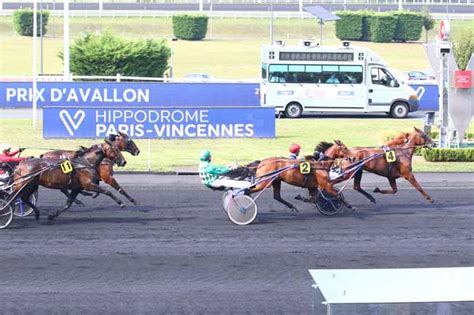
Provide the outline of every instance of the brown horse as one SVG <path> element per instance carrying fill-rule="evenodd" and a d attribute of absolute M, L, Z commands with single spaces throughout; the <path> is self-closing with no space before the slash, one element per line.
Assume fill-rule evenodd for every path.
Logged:
<path fill-rule="evenodd" d="M 254 187 L 250 189 L 249 193 L 252 194 L 267 188 L 272 184 L 273 190 L 273 195 L 274 199 L 285 205 L 293 211 L 298 211 L 295 206 L 285 200 L 281 196 L 281 181 L 291 185 L 308 189 L 311 198 L 315 198 L 319 188 L 325 190 L 331 195 L 336 197 L 338 193 L 333 187 L 329 177 L 329 169 L 332 164 L 334 159 L 341 158 L 351 155 L 349 149 L 341 142 L 336 140 L 334 144 L 324 152 L 326 160 L 322 161 L 317 161 L 307 158 L 306 162 L 310 163 L 310 173 L 306 176 L 300 172 L 299 165 L 306 161 L 297 160 L 290 160 L 285 158 L 275 157 L 265 159 L 260 162 L 256 169 L 256 178 L 263 179 L 267 177 L 268 179 L 261 182 Z M 274 174 L 285 168 L 288 170 L 281 172 L 273 181 L 271 176 L 265 176 L 268 174 Z M 349 209 L 353 207 L 344 201 L 343 202 Z"/>
<path fill-rule="evenodd" d="M 38 190 L 39 185 L 47 188 L 72 191 L 63 209 L 49 215 L 49 219 L 53 219 L 69 208 L 79 193 L 83 190 L 105 194 L 111 198 L 121 207 L 125 206 L 120 199 L 116 198 L 110 191 L 99 186 L 99 180 L 97 170 L 97 166 L 106 158 L 111 160 L 119 166 L 124 166 L 127 162 L 116 145 L 105 142 L 104 143 L 93 146 L 87 150 L 78 151 L 73 157 L 71 161 L 74 170 L 70 173 L 63 172 L 60 166 L 64 160 L 58 159 L 50 159 L 38 158 L 26 160 L 21 162 L 15 171 L 13 178 L 16 183 L 14 187 L 13 196 L 21 198 L 26 203 L 34 209 L 36 219 L 39 219 L 40 212 L 36 206 L 30 204 L 28 201 L 31 194 Z M 30 178 L 31 173 L 35 175 Z"/>
<path fill-rule="evenodd" d="M 109 159 L 106 158 L 98 165 L 97 170 L 100 180 L 101 180 L 111 186 L 124 196 L 131 202 L 136 205 L 136 201 L 121 187 L 113 176 L 113 167 L 115 163 Z M 139 155 L 140 151 L 138 147 L 132 139 L 126 133 L 119 132 L 119 135 L 110 135 L 106 138 L 106 142 L 113 143 L 117 146 L 120 151 L 128 152 L 134 156 Z M 59 150 L 43 153 L 40 157 L 49 159 L 72 158 L 77 151 Z M 63 192 L 69 199 L 69 192 Z M 95 194 L 92 198 L 96 198 L 100 194 Z M 77 199 L 76 203 L 83 204 Z M 90 194 L 82 192 L 88 196 Z"/>
<path fill-rule="evenodd" d="M 382 190 L 378 188 L 373 189 L 375 193 L 390 194 L 395 194 L 397 191 L 396 179 L 402 177 L 412 184 L 430 203 L 434 201 L 422 188 L 416 180 L 412 172 L 412 157 L 417 147 L 429 147 L 433 144 L 433 140 L 421 130 L 414 126 L 414 131 L 407 134 L 403 134 L 393 140 L 391 148 L 395 153 L 396 161 L 392 163 L 388 162 L 385 157 L 385 152 L 383 148 L 360 148 L 358 147 L 350 149 L 352 156 L 358 161 L 362 160 L 371 156 L 379 156 L 364 164 L 363 170 L 382 176 L 387 178 L 392 189 L 390 190 Z M 371 202 L 375 203 L 375 200 L 369 193 L 362 189 L 360 185 L 363 173 L 361 168 L 355 175 L 354 180 L 353 189 L 359 192 L 368 198 Z M 345 162 L 342 167 L 347 167 L 349 163 Z"/>

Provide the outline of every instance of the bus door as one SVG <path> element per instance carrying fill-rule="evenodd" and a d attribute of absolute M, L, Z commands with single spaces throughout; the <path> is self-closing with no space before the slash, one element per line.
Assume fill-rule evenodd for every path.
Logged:
<path fill-rule="evenodd" d="M 399 84 L 392 74 L 386 69 L 382 67 L 378 66 L 370 66 L 370 76 L 368 79 L 368 106 L 378 107 L 382 110 L 383 107 L 387 107 L 386 111 L 388 111 L 393 100 L 399 97 L 400 93 Z"/>

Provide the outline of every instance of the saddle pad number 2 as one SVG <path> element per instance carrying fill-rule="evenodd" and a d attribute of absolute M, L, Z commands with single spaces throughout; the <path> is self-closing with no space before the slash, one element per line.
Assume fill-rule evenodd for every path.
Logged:
<path fill-rule="evenodd" d="M 387 162 L 392 163 L 396 161 L 396 155 L 394 150 L 390 150 L 385 152 L 385 157 L 387 161 Z"/>
<path fill-rule="evenodd" d="M 64 174 L 68 174 L 72 172 L 73 171 L 73 167 L 70 161 L 68 159 L 60 164 L 61 169 Z"/>
<path fill-rule="evenodd" d="M 299 164 L 299 170 L 301 174 L 309 174 L 311 170 L 311 167 L 309 162 L 303 162 Z"/>

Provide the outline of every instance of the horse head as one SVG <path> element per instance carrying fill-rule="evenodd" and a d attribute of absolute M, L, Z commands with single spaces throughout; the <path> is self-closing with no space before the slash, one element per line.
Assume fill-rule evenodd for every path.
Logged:
<path fill-rule="evenodd" d="M 127 162 L 116 143 L 110 144 L 106 142 L 102 144 L 102 149 L 106 158 L 110 159 L 112 161 L 120 167 L 121 167 L 125 166 Z"/>
<path fill-rule="evenodd" d="M 333 160 L 337 158 L 341 158 L 350 157 L 352 156 L 351 151 L 347 148 L 348 147 L 339 140 L 334 140 L 334 144 L 329 148 L 326 150 L 325 155 L 329 157 L 329 158 Z"/>
<path fill-rule="evenodd" d="M 423 131 L 415 127 L 414 126 L 414 131 L 410 133 L 409 137 L 408 138 L 407 144 L 414 146 L 420 146 L 425 147 L 432 148 L 434 144 L 434 141 Z"/>
<path fill-rule="evenodd" d="M 135 156 L 139 155 L 140 151 L 138 147 L 135 143 L 126 133 L 120 132 L 119 132 L 115 140 L 115 142 L 120 150 L 128 152 L 134 156 Z"/>

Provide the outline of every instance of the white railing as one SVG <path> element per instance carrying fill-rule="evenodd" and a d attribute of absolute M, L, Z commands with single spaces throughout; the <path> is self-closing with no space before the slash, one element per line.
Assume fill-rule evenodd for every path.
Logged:
<path fill-rule="evenodd" d="M 196 4 L 200 2 L 200 0 L 101 0 L 70 0 L 70 3 L 78 3 L 97 4 L 101 2 L 105 4 L 165 4 Z M 267 4 L 271 3 L 276 4 L 298 4 L 301 0 L 201 0 L 207 4 L 212 3 L 217 4 L 224 3 L 233 4 Z M 303 3 L 308 4 L 334 3 L 357 4 L 398 4 L 400 0 L 303 0 Z M 427 4 L 431 5 L 442 4 L 451 4 L 455 5 L 462 4 L 474 4 L 474 0 L 401 0 L 405 4 Z M 17 0 L 15 1 L 1 1 L 5 3 L 13 2 L 20 3 L 32 3 L 32 0 Z M 63 0 L 43 0 L 44 3 L 61 3 Z"/>
<path fill-rule="evenodd" d="M 77 17 L 94 18 L 99 17 L 116 18 L 155 17 L 153 18 L 164 17 L 170 18 L 174 15 L 184 13 L 189 13 L 186 11 L 134 11 L 112 10 L 101 11 L 95 10 L 82 10 L 78 11 L 70 11 L 69 13 L 70 17 Z M 205 11 L 201 13 L 213 18 L 249 18 L 266 19 L 270 18 L 271 13 L 266 11 Z M 276 11 L 272 13 L 275 19 L 313 19 L 315 17 L 305 12 Z M 452 13 L 448 15 L 451 20 L 474 20 L 474 14 Z M 14 11 L 15 10 L 0 10 L 0 16 L 12 16 Z M 446 13 L 431 13 L 430 15 L 437 19 L 441 19 L 446 18 Z M 63 13 L 62 11 L 50 11 L 50 16 L 61 17 Z"/>

